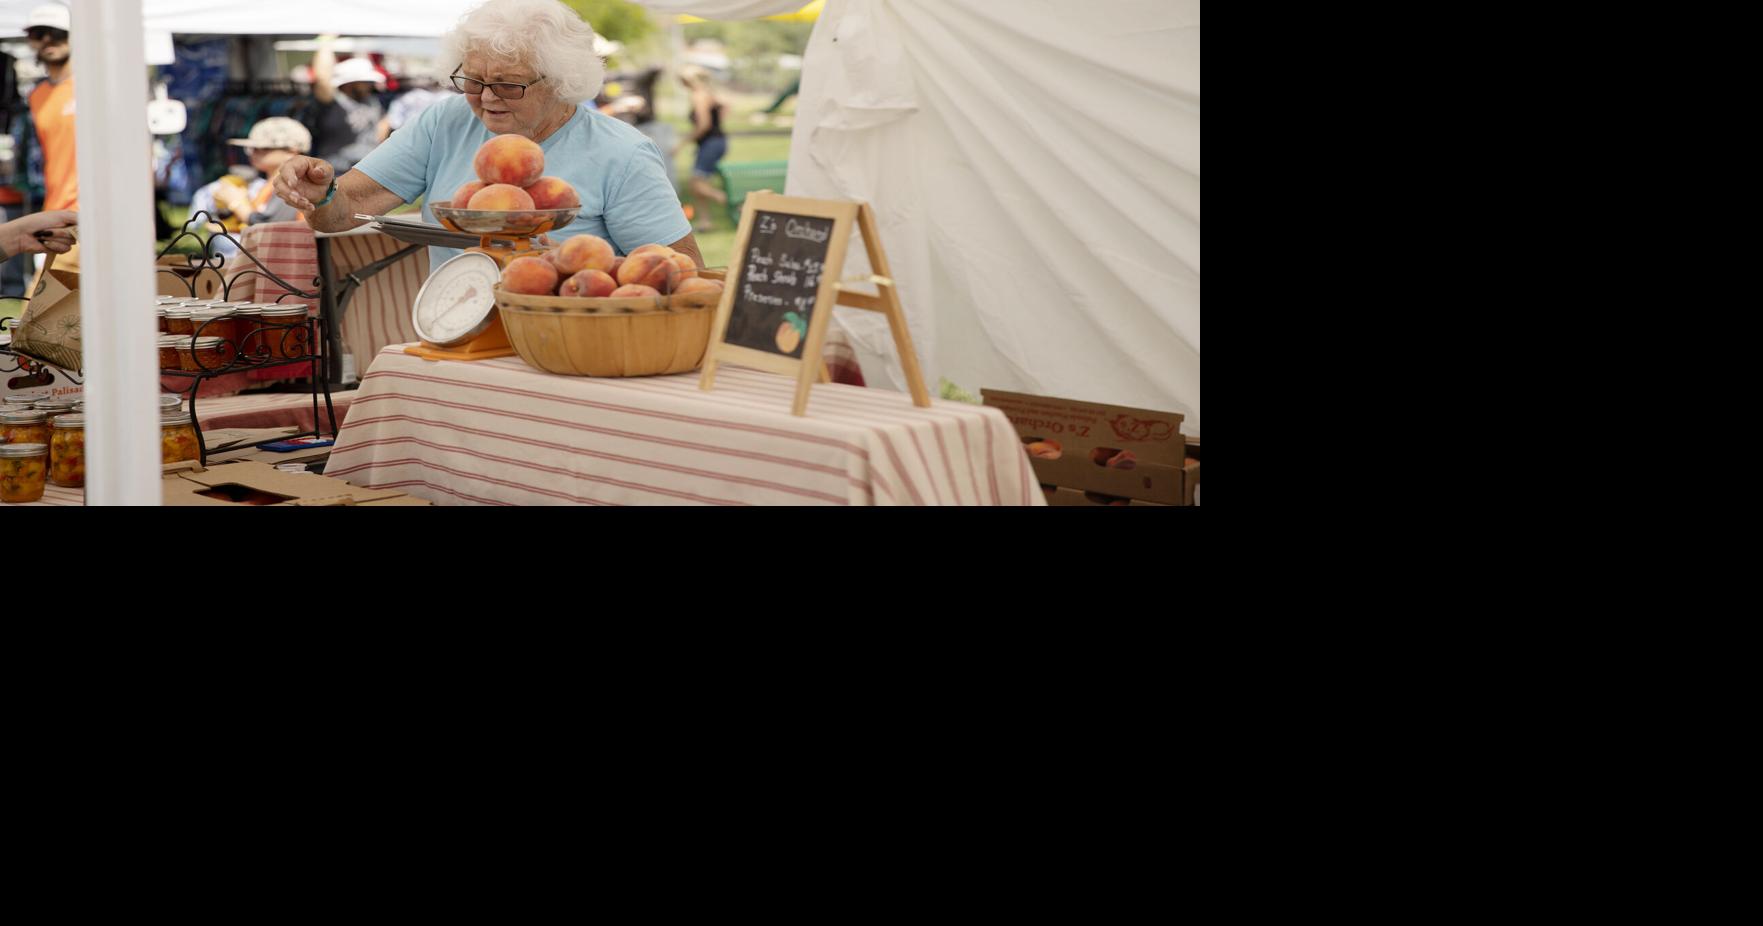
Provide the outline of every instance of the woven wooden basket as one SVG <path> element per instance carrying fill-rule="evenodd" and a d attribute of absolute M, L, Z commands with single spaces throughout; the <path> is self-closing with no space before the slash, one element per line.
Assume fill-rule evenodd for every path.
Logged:
<path fill-rule="evenodd" d="M 540 370 L 564 375 L 626 377 L 684 373 L 699 368 L 706 351 L 719 297 L 712 295 L 627 299 L 538 296 L 511 293 L 499 287 L 495 291 L 498 308 L 511 345 L 524 362 Z M 724 280 L 724 270 L 700 270 L 704 278 Z"/>

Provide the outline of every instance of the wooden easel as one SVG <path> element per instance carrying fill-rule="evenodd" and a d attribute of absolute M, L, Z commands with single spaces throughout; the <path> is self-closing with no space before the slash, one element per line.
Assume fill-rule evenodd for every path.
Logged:
<path fill-rule="evenodd" d="M 877 231 L 872 209 L 867 203 L 787 197 L 768 192 L 754 192 L 747 197 L 734 246 L 734 258 L 712 332 L 699 387 L 712 390 L 718 365 L 724 361 L 797 378 L 792 415 L 805 416 L 811 387 L 817 381 L 831 381 L 821 355 L 834 304 L 883 313 L 888 318 L 915 407 L 931 406 L 889 265 Z M 832 224 L 801 359 L 778 353 L 725 342 L 749 269 L 747 263 L 757 215 L 764 214 L 831 220 Z M 840 276 L 852 231 L 860 230 L 873 274 L 864 280 L 844 281 Z M 880 295 L 869 295 L 849 288 L 866 283 L 876 285 Z"/>

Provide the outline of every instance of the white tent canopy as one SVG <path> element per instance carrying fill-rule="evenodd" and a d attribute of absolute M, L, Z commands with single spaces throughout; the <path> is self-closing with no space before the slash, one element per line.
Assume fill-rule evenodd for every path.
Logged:
<path fill-rule="evenodd" d="M 1198 0 L 1090 0 L 1083 2 L 964 0 L 827 0 L 805 59 L 786 192 L 796 196 L 868 200 L 877 210 L 883 239 L 928 378 L 944 376 L 968 389 L 989 387 L 1182 412 L 1190 434 L 1198 433 L 1200 404 L 1200 29 Z M 801 0 L 639 0 L 653 10 L 712 18 L 750 18 L 795 9 Z M 840 309 L 838 319 L 874 361 L 894 353 L 884 321 L 871 313 Z M 849 277 L 869 272 L 859 246 L 847 262 Z M 896 361 L 887 369 L 896 386 L 903 386 Z"/>
<path fill-rule="evenodd" d="M 141 0 L 144 30 L 182 34 L 246 34 L 313 35 L 338 32 L 351 35 L 438 36 L 450 30 L 464 13 L 483 0 L 302 0 L 286 3 L 256 2 L 252 0 Z M 49 0 L 0 0 L 0 35 L 21 35 L 30 10 Z"/>

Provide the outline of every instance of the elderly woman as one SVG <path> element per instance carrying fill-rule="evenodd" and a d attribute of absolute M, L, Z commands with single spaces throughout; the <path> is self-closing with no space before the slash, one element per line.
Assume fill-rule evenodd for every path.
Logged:
<path fill-rule="evenodd" d="M 448 202 L 458 188 L 477 179 L 472 162 L 481 144 L 499 134 L 518 134 L 538 143 L 545 155 L 545 173 L 573 184 L 583 203 L 577 221 L 551 234 L 559 240 L 588 232 L 608 240 L 621 255 L 648 243 L 662 243 L 703 262 L 660 152 L 649 139 L 629 125 L 581 104 L 596 97 L 604 76 L 603 62 L 594 52 L 594 30 L 573 11 L 556 0 L 491 0 L 467 15 L 443 41 L 452 81 L 463 94 L 431 106 L 348 172 L 337 177 L 331 164 L 312 157 L 292 157 L 278 169 L 274 182 L 277 196 L 305 213 L 316 231 L 342 231 L 359 225 L 355 214 L 380 214 L 423 195 L 428 202 Z M 431 268 L 459 253 L 454 249 L 430 248 Z M 426 205 L 424 219 L 435 221 Z"/>

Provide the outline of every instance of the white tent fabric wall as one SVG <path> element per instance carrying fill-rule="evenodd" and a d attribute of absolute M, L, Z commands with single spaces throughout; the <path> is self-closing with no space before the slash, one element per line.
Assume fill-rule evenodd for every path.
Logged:
<path fill-rule="evenodd" d="M 969 389 L 990 387 L 1183 412 L 1189 433 L 1200 432 L 1200 23 L 1198 0 L 1093 0 L 1085 3 L 976 0 L 828 0 L 806 54 L 786 191 L 794 195 L 867 200 L 877 208 L 882 237 L 910 319 L 913 337 L 932 384 L 941 375 Z M 767 15 L 797 8 L 793 0 L 641 0 L 654 11 L 727 19 Z M 872 360 L 894 353 L 884 322 L 870 313 L 840 308 L 838 318 Z M 866 272 L 860 246 L 848 261 L 847 277 Z M 888 362 L 888 379 L 903 387 L 898 362 Z"/>
<path fill-rule="evenodd" d="M 463 14 L 484 0 L 300 0 L 294 3 L 252 2 L 248 0 L 141 0 L 144 26 L 148 31 L 188 34 L 258 34 L 312 35 L 334 32 L 356 35 L 439 36 L 452 28 Z M 49 0 L 0 0 L 0 35 L 21 35 L 30 10 Z"/>

